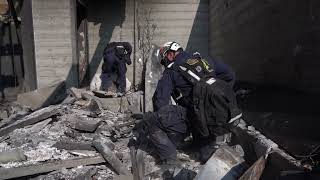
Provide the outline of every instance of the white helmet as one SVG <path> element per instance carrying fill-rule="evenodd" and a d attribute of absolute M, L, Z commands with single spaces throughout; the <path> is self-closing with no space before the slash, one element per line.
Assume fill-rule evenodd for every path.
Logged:
<path fill-rule="evenodd" d="M 159 53 L 162 59 L 163 58 L 164 58 L 166 54 L 169 50 L 174 51 L 183 50 L 183 49 L 179 43 L 172 41 L 174 42 L 166 42 L 160 49 Z"/>

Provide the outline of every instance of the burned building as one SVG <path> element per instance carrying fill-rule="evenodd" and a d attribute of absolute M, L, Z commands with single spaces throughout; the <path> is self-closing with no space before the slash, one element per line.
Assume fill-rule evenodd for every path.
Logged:
<path fill-rule="evenodd" d="M 237 76 L 236 90 L 240 106 L 244 111 L 248 122 L 289 152 L 285 157 L 294 156 L 304 162 L 317 155 L 313 150 L 318 150 L 317 119 L 319 102 L 320 84 L 318 70 L 319 65 L 320 23 L 320 3 L 316 0 L 286 0 L 278 1 L 274 0 L 262 1 L 247 0 L 243 1 L 229 0 L 55 0 L 0 0 L 0 90 L 2 100 L 15 100 L 18 94 L 35 90 L 39 93 L 46 92 L 46 96 L 56 91 L 49 88 L 63 81 L 66 87 L 89 88 L 91 83 L 100 75 L 103 58 L 103 50 L 109 42 L 127 41 L 133 46 L 132 65 L 128 66 L 127 77 L 133 91 L 139 91 L 136 106 L 141 111 L 150 110 L 152 93 L 146 86 L 155 87 L 157 78 L 150 73 L 150 61 L 155 46 L 159 46 L 168 41 L 175 41 L 180 43 L 187 52 L 199 52 L 204 56 L 210 56 L 221 60 L 232 67 Z M 88 108 L 97 107 L 90 98 L 82 97 L 81 92 L 74 106 L 59 107 L 61 124 L 63 128 L 67 129 L 65 118 L 72 114 L 65 113 L 64 109 L 76 109 L 80 106 Z M 133 108 L 129 97 L 124 104 L 120 97 L 102 101 L 103 106 L 108 106 L 110 110 L 123 113 L 125 109 Z M 43 104 L 32 104 L 32 111 L 51 104 L 45 98 Z M 272 156 L 272 162 L 276 164 L 280 158 Z M 277 173 L 284 171 L 279 165 L 275 168 Z M 19 132 L 12 135 L 14 140 L 18 139 Z M 93 118 L 89 112 L 85 112 L 86 118 Z M 44 132 L 53 135 L 54 130 Z M 125 136 L 118 131 L 118 136 Z M 5 123 L 0 126 L 2 131 Z M 27 98 L 23 102 L 30 102 Z M 104 161 L 98 157 L 97 161 Z M 293 165 L 300 165 L 294 161 Z M 59 99 L 54 95 L 53 99 Z M 311 152 L 309 156 L 303 157 Z"/>

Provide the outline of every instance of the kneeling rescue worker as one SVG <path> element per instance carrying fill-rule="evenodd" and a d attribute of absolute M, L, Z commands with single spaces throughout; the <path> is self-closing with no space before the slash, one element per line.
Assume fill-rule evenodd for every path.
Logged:
<path fill-rule="evenodd" d="M 240 110 L 238 109 L 233 87 L 235 76 L 232 70 L 226 65 L 219 61 L 210 59 L 206 60 L 201 57 L 199 53 L 192 55 L 184 51 L 182 47 L 177 42 L 167 42 L 160 48 L 159 53 L 161 60 L 161 64 L 166 67 L 161 78 L 158 82 L 153 98 L 154 113 L 145 113 L 143 120 L 150 140 L 155 147 L 156 152 L 163 164 L 175 164 L 177 159 L 177 154 L 176 149 L 180 147 L 186 137 L 192 133 L 194 143 L 198 141 L 198 146 L 204 147 L 214 143 L 215 131 L 220 128 L 229 129 L 242 115 Z M 200 149 L 200 155 L 203 155 L 202 160 L 206 161 L 208 157 L 208 153 L 202 154 Z M 178 105 L 170 105 L 171 97 L 172 97 Z"/>

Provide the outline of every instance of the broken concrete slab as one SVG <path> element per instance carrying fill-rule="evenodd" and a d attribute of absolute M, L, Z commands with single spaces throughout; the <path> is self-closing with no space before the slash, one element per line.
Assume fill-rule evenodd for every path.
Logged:
<path fill-rule="evenodd" d="M 82 150 L 71 150 L 67 152 L 70 152 L 68 153 L 75 155 L 84 157 L 93 156 L 97 154 L 96 151 Z"/>
<path fill-rule="evenodd" d="M 73 104 L 76 100 L 76 98 L 69 96 L 65 98 L 61 103 L 63 105 Z"/>
<path fill-rule="evenodd" d="M 89 91 L 85 91 L 81 93 L 81 95 L 82 99 L 86 100 L 90 100 L 94 98 L 95 97 L 93 92 Z"/>
<path fill-rule="evenodd" d="M 110 148 L 108 147 L 107 142 L 105 139 L 101 138 L 98 138 L 94 140 L 93 143 L 94 146 L 97 150 L 104 158 L 112 167 L 118 174 L 125 175 L 129 174 L 129 172 L 121 162 L 116 156 Z"/>
<path fill-rule="evenodd" d="M 0 152 L 0 163 L 17 162 L 23 161 L 27 160 L 27 158 L 21 150 L 14 150 L 12 151 L 8 151 Z"/>
<path fill-rule="evenodd" d="M 9 118 L 8 113 L 6 110 L 0 110 L 0 120 Z"/>
<path fill-rule="evenodd" d="M 101 102 L 101 98 L 99 98 L 93 95 L 94 94 L 90 91 L 91 92 L 83 92 L 82 94 L 82 98 L 86 100 L 90 101 L 88 108 L 89 110 L 94 111 L 102 111 L 107 108 L 103 106 L 103 103 Z"/>
<path fill-rule="evenodd" d="M 85 90 L 76 88 L 74 87 L 72 87 L 67 90 L 67 91 L 71 96 L 76 98 L 77 99 L 81 99 L 82 97 L 82 93 L 86 91 Z"/>
<path fill-rule="evenodd" d="M 90 180 L 94 179 L 91 177 L 94 176 L 97 172 L 97 168 L 95 167 L 91 167 L 87 169 L 85 173 L 79 175 L 72 180 Z"/>
<path fill-rule="evenodd" d="M 271 149 L 271 153 L 269 155 L 268 165 L 265 169 L 265 173 L 263 174 L 263 178 L 268 179 L 272 179 L 279 176 L 280 172 L 287 169 L 296 170 L 303 170 L 304 168 L 301 162 L 297 160 L 293 157 L 280 148 L 279 149 L 278 145 L 271 140 L 266 137 L 258 131 L 251 128 L 250 127 L 250 131 L 243 120 L 237 127 L 232 130 L 244 150 L 246 159 L 247 160 L 253 163 L 260 157 L 266 155 Z"/>
<path fill-rule="evenodd" d="M 242 171 L 244 170 L 243 163 L 245 162 L 243 158 L 229 146 L 221 146 L 211 157 L 199 171 L 199 172 L 195 178 L 195 180 L 200 180 L 207 179 L 218 180 L 222 179 L 235 180 L 239 178 L 243 172 Z"/>
<path fill-rule="evenodd" d="M 39 110 L 34 112 L 19 120 L 1 129 L 0 130 L 0 136 L 3 136 L 15 130 L 16 129 L 25 127 L 29 125 L 31 125 L 49 118 L 52 116 L 59 114 L 60 112 L 61 107 L 58 105 L 54 106 L 50 106 Z"/>
<path fill-rule="evenodd" d="M 101 121 L 100 119 L 90 118 L 85 118 L 79 117 L 79 120 L 78 118 L 75 124 L 75 129 L 77 130 L 89 132 L 94 132 L 97 128 L 99 125 Z"/>
<path fill-rule="evenodd" d="M 163 69 L 162 65 L 159 62 L 159 47 L 155 46 L 152 46 L 152 48 L 150 51 L 149 59 L 148 60 L 146 64 L 145 86 L 145 97 L 144 101 L 145 107 L 145 112 L 152 111 L 153 111 L 152 98 L 153 95 L 157 85 L 159 79 L 161 78 Z"/>
<path fill-rule="evenodd" d="M 78 142 L 64 141 L 61 141 L 54 143 L 52 147 L 54 147 L 60 150 L 64 149 L 65 150 L 87 150 L 92 151 L 96 150 L 92 147 L 92 143 Z"/>
<path fill-rule="evenodd" d="M 128 103 L 125 97 L 119 97 L 115 98 L 107 98 L 109 99 L 103 98 L 99 98 L 99 100 L 102 104 L 103 108 L 113 112 L 126 112 L 124 111 L 128 109 Z"/>
<path fill-rule="evenodd" d="M 1 173 L 0 179 L 5 179 L 18 178 L 31 175 L 40 174 L 57 170 L 59 170 L 62 168 L 71 168 L 73 167 L 89 165 L 98 164 L 105 162 L 104 158 L 100 156 L 97 156 L 93 157 L 87 157 L 71 159 L 43 163 L 35 165 L 24 166 L 20 167 L 6 168 L 0 168 L 0 175 Z"/>
<path fill-rule="evenodd" d="M 32 91 L 24 93 L 18 95 L 17 100 L 18 103 L 29 107 L 33 110 L 40 109 L 38 108 L 44 107 L 62 102 L 66 97 L 67 96 L 65 83 L 66 82 L 62 81 L 47 87 L 42 88 Z"/>
<path fill-rule="evenodd" d="M 260 178 L 264 170 L 266 162 L 266 158 L 263 156 L 262 156 L 239 178 L 239 180 L 260 180 Z"/>
<path fill-rule="evenodd" d="M 31 132 L 38 132 L 42 130 L 44 128 L 52 121 L 52 118 L 48 118 L 47 120 L 42 121 L 35 124 L 31 127 L 29 128 Z"/>
<path fill-rule="evenodd" d="M 137 150 L 136 159 L 138 163 L 138 167 L 139 175 L 140 179 L 144 179 L 145 173 L 145 164 L 144 160 L 145 156 L 145 152 L 139 149 Z"/>
<path fill-rule="evenodd" d="M 82 100 L 78 100 L 74 102 L 75 105 L 82 106 L 89 106 L 90 102 L 91 101 Z"/>
<path fill-rule="evenodd" d="M 136 156 L 136 150 L 134 146 L 131 146 L 130 149 L 131 166 L 133 176 L 133 180 L 140 180 L 139 170 L 138 168 L 138 164 Z"/>
<path fill-rule="evenodd" d="M 110 98 L 115 97 L 118 95 L 116 93 L 108 91 L 107 92 L 105 91 L 99 90 L 95 90 L 91 92 L 95 93 L 93 94 L 96 96 L 100 98 Z"/>
<path fill-rule="evenodd" d="M 136 91 L 138 92 L 131 93 L 127 95 L 126 94 L 126 98 L 128 102 L 128 111 L 132 113 L 133 114 L 135 114 L 142 113 L 144 109 L 143 105 L 144 106 L 143 100 L 144 94 L 142 91 Z"/>

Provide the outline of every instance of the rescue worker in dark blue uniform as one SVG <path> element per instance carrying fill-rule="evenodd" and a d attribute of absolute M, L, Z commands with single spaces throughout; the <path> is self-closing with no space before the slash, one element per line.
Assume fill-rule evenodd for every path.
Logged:
<path fill-rule="evenodd" d="M 234 119 L 238 119 L 241 115 L 236 106 L 235 100 L 232 95 L 233 92 L 232 87 L 234 82 L 235 76 L 234 72 L 226 65 L 219 61 L 210 60 L 206 61 L 201 59 L 201 57 L 192 55 L 184 51 L 178 43 L 174 42 L 168 42 L 160 49 L 159 54 L 161 57 L 161 64 L 166 67 L 162 77 L 159 81 L 153 97 L 154 112 L 144 118 L 147 123 L 150 139 L 154 146 L 161 160 L 165 163 L 176 162 L 176 149 L 187 135 L 192 131 L 194 138 L 199 134 L 199 137 L 206 136 L 201 139 L 209 139 L 211 130 L 204 121 L 209 121 L 200 117 L 205 115 L 205 108 L 213 109 L 211 103 L 209 107 L 203 104 L 199 105 L 198 109 L 204 111 L 203 113 L 199 113 L 195 112 L 195 106 L 194 102 L 197 97 L 200 102 L 205 101 L 202 96 L 208 99 L 213 99 L 221 93 L 225 95 L 229 93 L 233 103 L 230 107 L 223 99 L 216 99 L 222 103 L 217 105 L 218 113 L 213 115 L 221 118 L 211 117 L 215 121 L 224 120 L 228 118 L 227 122 L 233 122 Z M 196 81 L 200 76 L 185 67 L 187 62 L 191 66 L 197 63 L 202 65 L 196 67 L 196 71 L 201 72 L 205 67 L 211 75 L 206 81 L 209 85 L 213 84 L 211 89 L 204 86 L 198 86 L 196 90 L 209 89 L 199 93 L 195 92 L 195 86 L 202 83 L 193 83 L 193 80 L 189 78 L 184 74 L 188 72 L 191 78 L 195 77 Z M 170 105 L 171 95 L 179 106 Z M 198 127 L 198 122 L 205 125 Z M 184 70 L 176 70 L 179 67 Z M 209 68 L 214 66 L 214 70 Z M 229 113 L 228 109 L 232 109 Z M 233 109 L 236 109 L 236 113 Z"/>
<path fill-rule="evenodd" d="M 127 42 L 112 42 L 107 45 L 108 46 L 104 49 L 103 56 L 104 61 L 102 67 L 102 72 L 101 76 L 102 84 L 101 89 L 108 92 L 108 88 L 112 85 L 113 81 L 113 79 L 112 79 L 115 74 L 116 78 L 115 83 L 117 87 L 117 91 L 119 95 L 121 95 L 125 93 L 126 87 L 126 73 L 127 69 L 126 64 L 130 65 L 131 61 L 130 56 L 132 52 L 132 46 Z"/>
<path fill-rule="evenodd" d="M 192 84 L 178 72 L 167 68 L 164 70 L 162 78 L 159 81 L 155 92 L 153 97 L 153 101 L 154 111 L 157 111 L 161 107 L 169 104 L 170 98 L 176 87 L 179 87 L 181 95 L 184 97 L 192 96 Z M 232 88 L 235 81 L 235 74 L 229 66 L 220 61 L 209 58 L 207 58 L 208 63 L 214 67 L 215 73 L 216 78 L 223 80 L 228 83 Z M 192 55 L 185 51 L 178 45 L 179 49 L 175 52 L 179 52 L 172 61 L 168 60 L 162 60 L 162 64 L 167 67 L 172 63 L 179 65 L 185 63 L 186 60 L 193 58 L 202 58 L 199 52 Z"/>

